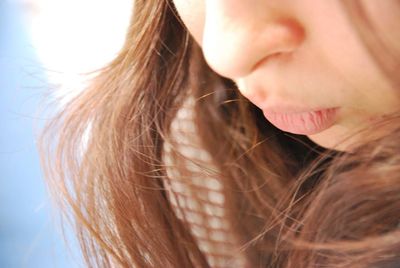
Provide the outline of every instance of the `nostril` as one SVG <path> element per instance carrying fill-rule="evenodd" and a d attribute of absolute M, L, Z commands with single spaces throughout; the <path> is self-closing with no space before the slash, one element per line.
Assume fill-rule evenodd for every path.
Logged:
<path fill-rule="evenodd" d="M 252 67 L 251 72 L 253 72 L 268 62 L 274 59 L 280 58 L 285 53 L 279 52 L 277 53 L 275 53 L 264 58 L 259 61 Z"/>
<path fill-rule="evenodd" d="M 255 64 L 251 70 L 251 72 L 253 72 L 259 69 L 272 62 L 278 61 L 283 62 L 285 62 L 290 59 L 293 54 L 292 52 L 279 52 L 268 56 L 260 60 Z"/>
<path fill-rule="evenodd" d="M 305 38 L 305 30 L 299 22 L 292 19 L 283 19 L 265 28 L 263 35 L 264 37 L 259 39 L 263 42 L 260 46 L 262 50 L 264 55 L 259 58 L 261 59 L 252 66 L 251 71 L 253 71 L 268 63 L 278 61 L 286 61 L 290 59 L 302 45 Z"/>

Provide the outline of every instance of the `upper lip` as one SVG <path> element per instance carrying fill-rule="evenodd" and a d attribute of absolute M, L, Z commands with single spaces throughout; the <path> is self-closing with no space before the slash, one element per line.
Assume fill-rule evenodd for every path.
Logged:
<path fill-rule="evenodd" d="M 272 105 L 265 105 L 261 108 L 263 112 L 270 113 L 287 114 L 296 113 L 300 113 L 316 111 L 335 108 L 333 107 L 328 107 L 330 108 L 324 107 L 318 107 L 312 108 L 304 106 L 296 105 L 284 104 L 278 105 L 274 105 L 270 104 Z"/>

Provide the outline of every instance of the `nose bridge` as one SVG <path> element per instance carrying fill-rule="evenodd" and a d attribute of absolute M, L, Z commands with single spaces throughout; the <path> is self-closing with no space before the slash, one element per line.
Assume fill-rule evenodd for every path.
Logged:
<path fill-rule="evenodd" d="M 294 49 L 300 43 L 300 39 L 298 28 L 287 16 L 279 15 L 276 8 L 267 5 L 265 0 L 211 0 L 206 1 L 205 20 L 202 44 L 205 58 L 211 68 L 222 76 L 233 78 L 243 77 L 250 72 L 257 63 L 264 58 L 276 53 L 288 52 Z"/>

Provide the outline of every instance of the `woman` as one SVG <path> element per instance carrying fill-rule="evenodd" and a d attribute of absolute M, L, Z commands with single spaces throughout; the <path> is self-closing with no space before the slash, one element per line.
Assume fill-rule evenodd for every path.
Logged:
<path fill-rule="evenodd" d="M 399 102 L 399 33 L 397 25 L 400 8 L 398 1 L 317 1 L 137 0 L 125 45 L 115 60 L 99 72 L 89 88 L 71 101 L 47 128 L 42 137 L 43 161 L 51 191 L 68 216 L 74 221 L 88 266 L 115 267 L 400 267 L 400 216 Z"/>

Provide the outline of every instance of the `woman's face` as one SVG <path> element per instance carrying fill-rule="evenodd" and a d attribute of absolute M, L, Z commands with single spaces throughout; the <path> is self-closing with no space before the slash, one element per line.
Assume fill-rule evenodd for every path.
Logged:
<path fill-rule="evenodd" d="M 285 131 L 308 136 L 311 140 L 324 147 L 345 150 L 351 143 L 364 140 L 366 136 L 355 136 L 339 146 L 335 145 L 345 136 L 398 109 L 400 102 L 400 98 L 373 60 L 348 18 L 340 0 L 316 1 L 312 0 L 173 0 L 179 14 L 194 38 L 202 48 L 206 61 L 215 72 L 236 82 L 242 94 L 263 110 L 266 117 L 270 122 Z M 365 0 L 363 4 L 371 20 L 379 30 L 387 31 L 392 40 L 400 40 L 400 33 L 397 29 L 397 17 L 392 11 L 396 0 L 377 1 Z"/>

